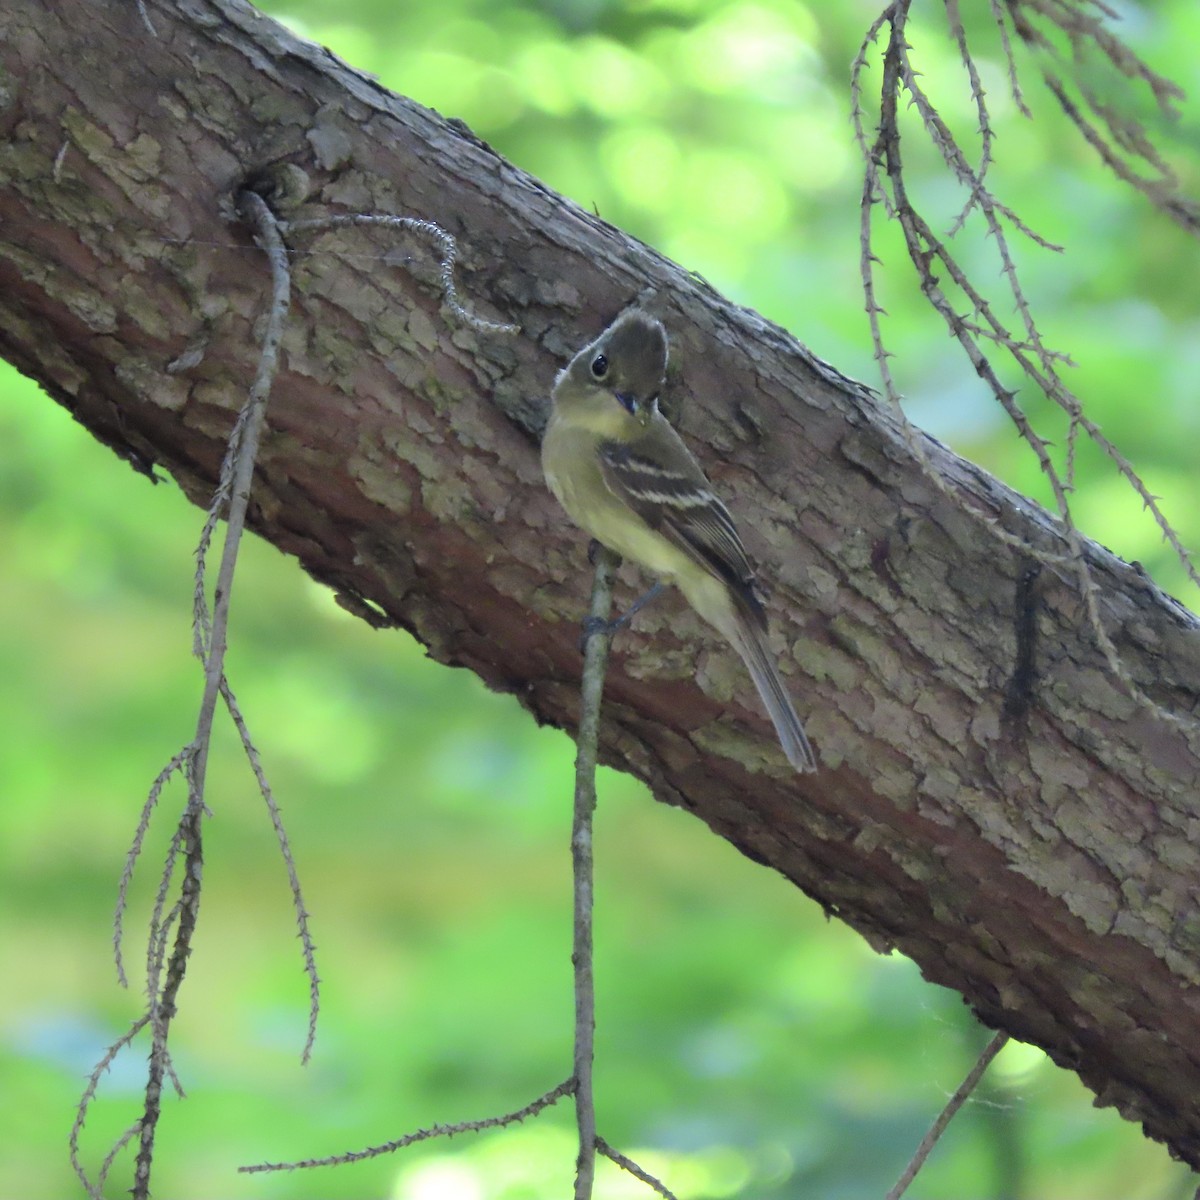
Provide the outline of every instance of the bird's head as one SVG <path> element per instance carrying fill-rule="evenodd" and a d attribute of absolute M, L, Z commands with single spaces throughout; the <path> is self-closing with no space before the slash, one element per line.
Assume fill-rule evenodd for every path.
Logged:
<path fill-rule="evenodd" d="M 656 408 L 658 396 L 664 382 L 667 362 L 667 337 L 663 324 L 637 309 L 623 315 L 593 342 L 580 351 L 557 377 L 554 392 L 556 403 L 577 409 L 585 408 L 598 419 L 646 421 Z"/>

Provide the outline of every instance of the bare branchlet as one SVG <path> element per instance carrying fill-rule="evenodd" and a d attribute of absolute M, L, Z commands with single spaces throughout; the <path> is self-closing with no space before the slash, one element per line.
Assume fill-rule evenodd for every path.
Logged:
<path fill-rule="evenodd" d="M 145 1013 L 131 1024 L 130 1028 L 107 1049 L 90 1074 L 83 1094 L 78 1105 L 69 1138 L 70 1161 L 78 1177 L 93 1200 L 102 1200 L 103 1180 L 107 1172 L 107 1167 L 123 1147 L 129 1143 L 140 1127 L 140 1120 L 125 1131 L 111 1149 L 100 1174 L 96 1180 L 92 1180 L 83 1165 L 80 1156 L 79 1140 L 82 1133 L 88 1109 L 103 1076 L 109 1069 L 122 1049 L 128 1046 L 150 1021 L 149 1013 Z"/>
<path fill-rule="evenodd" d="M 1098 588 L 1087 563 L 1084 538 L 1075 523 L 1070 502 L 1080 437 L 1085 437 L 1110 460 L 1148 510 L 1192 581 L 1200 585 L 1200 573 L 1145 482 L 1086 414 L 1079 398 L 1065 384 L 1060 369 L 1071 360 L 1045 343 L 1019 279 L 1010 239 L 1016 233 L 1044 249 L 1058 251 L 994 194 L 988 179 L 996 138 L 985 93 L 956 0 L 947 0 L 945 8 L 950 33 L 959 51 L 976 114 L 980 144 L 978 164 L 972 162 L 922 87 L 906 33 L 911 0 L 895 0 L 871 23 L 853 63 L 851 75 L 852 120 L 865 165 L 860 227 L 860 272 L 873 345 L 885 393 L 900 412 L 900 397 L 884 342 L 876 282 L 872 219 L 875 206 L 899 224 L 923 294 L 944 322 L 1036 458 L 1052 492 L 1064 547 L 1034 546 L 1004 530 L 988 513 L 976 513 L 1000 542 L 1047 565 L 1063 566 L 1075 575 L 1090 629 L 1111 671 L 1134 700 L 1174 724 L 1184 719 L 1159 707 L 1132 678 L 1103 622 Z M 1015 39 L 1043 57 L 1043 78 L 1066 112 L 1114 171 L 1189 230 L 1200 232 L 1191 203 L 1178 196 L 1177 181 L 1141 125 L 1101 102 L 1083 78 L 1080 64 L 1101 60 L 1122 77 L 1148 87 L 1156 105 L 1166 115 L 1181 92 L 1154 72 L 1106 28 L 1104 6 L 1099 17 L 1063 0 L 992 0 L 991 11 L 999 31 L 1014 103 L 1028 115 L 1013 49 Z M 915 112 L 927 137 L 967 197 L 945 236 L 939 236 L 911 198 L 904 174 L 902 112 L 905 104 Z M 980 220 L 996 253 L 1017 320 L 1002 319 L 950 247 L 969 220 Z M 990 355 L 998 351 L 1063 412 L 1067 421 L 1065 460 L 1061 469 L 1053 457 L 1051 441 L 1038 433 Z M 925 441 L 905 419 L 903 426 L 911 453 L 935 486 L 959 505 L 962 500 L 931 462 Z M 888 36 L 880 51 L 882 78 L 876 115 L 869 122 L 864 102 L 864 73 L 886 27 Z M 1080 103 L 1071 100 L 1055 38 L 1069 46 Z"/>
<path fill-rule="evenodd" d="M 286 1163 L 265 1163 L 239 1167 L 240 1173 L 251 1174 L 343 1165 L 389 1154 L 422 1141 L 506 1127 L 520 1123 L 550 1107 L 564 1096 L 575 1092 L 575 1079 L 570 1078 L 523 1107 L 508 1114 L 452 1124 L 436 1124 L 379 1145 L 323 1158 L 309 1159 Z"/>
<path fill-rule="evenodd" d="M 575 1200 L 590 1200 L 594 1183 L 597 1140 L 593 1083 L 595 1008 L 593 965 L 593 911 L 594 897 L 593 818 L 597 802 L 595 781 L 602 696 L 611 638 L 607 625 L 612 605 L 613 584 L 620 559 L 601 546 L 595 551 L 595 570 L 589 610 L 581 685 L 580 718 L 577 739 L 571 844 L 573 871 L 573 953 L 575 1014 L 574 1025 L 574 1069 L 578 1148 L 574 1194 Z"/>
<path fill-rule="evenodd" d="M 136 6 L 140 17 L 144 26 L 151 37 L 157 38 L 158 36 L 156 28 L 151 20 L 149 13 L 144 0 L 136 0 Z"/>
<path fill-rule="evenodd" d="M 369 225 L 407 229 L 431 240 L 439 250 L 439 280 L 448 309 L 465 324 L 482 332 L 516 333 L 518 326 L 488 321 L 473 314 L 459 300 L 453 277 L 458 242 L 435 222 L 410 217 L 358 215 L 306 220 L 288 225 L 275 216 L 259 193 L 245 190 L 238 198 L 239 213 L 270 262 L 273 285 L 265 320 L 255 381 L 231 429 L 218 480 L 197 545 L 193 595 L 193 651 L 204 667 L 205 685 L 194 737 L 161 770 L 150 788 L 122 871 L 114 920 L 114 955 L 119 982 L 128 987 L 123 950 L 124 920 L 133 874 L 164 788 L 177 772 L 188 781 L 188 800 L 171 838 L 160 875 L 148 927 L 145 968 L 146 1009 L 105 1053 L 90 1076 L 70 1136 L 71 1161 L 90 1196 L 98 1200 L 117 1155 L 137 1138 L 138 1148 L 132 1192 L 135 1200 L 147 1198 L 163 1084 L 169 1081 L 179 1096 L 184 1094 L 170 1057 L 168 1042 L 197 922 L 202 882 L 202 820 L 210 813 L 205 801 L 205 773 L 218 696 L 227 708 L 269 814 L 288 877 L 309 988 L 309 1022 L 301 1060 L 307 1063 L 314 1045 L 319 1005 L 319 981 L 308 913 L 282 815 L 243 714 L 224 671 L 229 606 L 239 544 L 245 525 L 253 471 L 268 397 L 278 369 L 279 348 L 290 303 L 291 279 L 286 234 Z M 111 1062 L 146 1028 L 151 1034 L 150 1062 L 141 1117 L 112 1145 L 93 1180 L 80 1160 L 79 1142 L 92 1099 Z M 573 1079 L 510 1117 L 448 1129 L 449 1133 L 525 1119 L 576 1087 Z M 211 608 L 209 601 L 209 555 L 221 520 L 227 525 Z M 182 883 L 175 894 L 176 866 L 183 861 Z M 140 0 L 137 8 L 150 21 Z"/>
<path fill-rule="evenodd" d="M 642 1182 L 666 1200 L 677 1200 L 676 1196 L 659 1180 L 634 1161 L 614 1149 L 602 1138 L 597 1136 L 595 1140 L 596 1150 L 622 1169 Z"/>
<path fill-rule="evenodd" d="M 302 219 L 285 224 L 284 231 L 287 235 L 357 227 L 379 227 L 406 230 L 417 233 L 433 243 L 440 252 L 440 280 L 444 301 L 453 314 L 465 324 L 482 333 L 517 334 L 520 330 L 516 324 L 490 321 L 472 312 L 460 301 L 454 279 L 454 267 L 458 252 L 457 240 L 439 225 L 429 219 L 387 214 L 343 214 L 327 217 Z"/>
<path fill-rule="evenodd" d="M 133 841 L 127 853 L 118 890 L 118 896 L 113 925 L 114 934 L 113 939 L 114 959 L 119 981 L 124 988 L 128 983 L 123 960 L 123 920 L 128 901 L 128 892 L 136 862 L 140 855 L 143 843 L 149 828 L 150 820 L 163 789 L 173 775 L 184 769 L 191 750 L 190 744 L 178 752 L 159 773 L 152 785 L 147 799 L 143 807 Z"/>
<path fill-rule="evenodd" d="M 993 1036 L 963 1081 L 949 1099 L 922 1140 L 898 1181 L 887 1193 L 885 1200 L 900 1200 L 923 1166 L 952 1119 L 978 1086 L 991 1063 L 1010 1038 L 1007 1033 L 999 1032 Z"/>
<path fill-rule="evenodd" d="M 251 738 L 247 724 L 227 681 L 223 678 L 221 684 L 221 694 L 241 740 L 244 752 L 254 774 L 262 797 L 266 805 L 276 836 L 277 844 L 287 872 L 304 962 L 305 972 L 309 985 L 309 1011 L 307 1033 L 301 1057 L 302 1064 L 309 1062 L 315 1042 L 319 1005 L 319 979 L 315 955 L 315 947 L 309 925 L 309 915 L 303 899 L 299 877 L 288 836 L 282 820 L 282 815 L 264 771 L 258 751 Z"/>
<path fill-rule="evenodd" d="M 1178 85 L 1154 71 L 1110 30 L 1106 22 L 1119 18 L 1116 11 L 1103 3 L 1094 3 L 1095 14 L 1085 4 L 1068 4 L 1058 0 L 1020 0 L 1009 5 L 1014 31 L 1037 58 L 1042 78 L 1067 117 L 1115 175 L 1144 195 L 1153 205 L 1192 234 L 1200 234 L 1200 204 L 1181 194 L 1179 179 L 1152 142 L 1140 120 L 1103 99 L 1090 80 L 1090 68 L 1097 63 L 1133 83 L 1144 85 L 1161 115 L 1173 119 L 1177 114 L 1176 105 L 1185 95 Z"/>
<path fill-rule="evenodd" d="M 239 545 L 244 530 L 257 447 L 269 393 L 277 371 L 279 346 L 290 301 L 290 275 L 286 250 L 271 212 L 257 195 L 247 192 L 240 197 L 243 215 L 271 263 L 273 285 L 255 381 L 235 424 L 196 555 L 198 562 L 192 645 L 204 668 L 205 686 L 193 739 L 158 773 L 145 803 L 122 874 L 114 923 L 114 950 L 119 980 L 127 984 L 121 949 L 123 920 L 132 874 L 163 787 L 180 770 L 188 781 L 188 801 L 170 842 L 149 925 L 146 964 L 147 1009 L 109 1049 L 93 1073 L 79 1105 L 71 1139 L 72 1160 L 90 1195 L 98 1197 L 116 1155 L 137 1136 L 138 1145 L 132 1193 L 136 1200 L 148 1197 L 163 1083 L 168 1080 L 183 1095 L 168 1052 L 169 1034 L 198 919 L 203 867 L 202 821 L 205 815 L 205 775 L 215 709 L 219 696 L 229 705 L 283 845 L 299 918 L 313 1000 L 310 1035 L 316 1007 L 316 972 L 303 903 L 269 788 L 224 675 L 229 608 Z M 90 1180 L 78 1160 L 78 1139 L 100 1078 L 119 1051 L 147 1026 L 152 1037 L 142 1116 L 110 1150 L 95 1181 Z M 205 597 L 206 555 L 221 516 L 226 520 L 226 532 L 211 614 Z M 184 863 L 178 896 L 168 910 L 178 860 Z"/>

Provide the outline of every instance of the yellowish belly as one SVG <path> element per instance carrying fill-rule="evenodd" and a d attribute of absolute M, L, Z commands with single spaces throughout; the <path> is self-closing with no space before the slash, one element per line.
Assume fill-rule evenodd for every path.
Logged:
<path fill-rule="evenodd" d="M 690 561 L 684 552 L 654 530 L 609 489 L 595 455 L 594 438 L 552 421 L 543 440 L 543 460 L 549 486 L 574 523 L 611 550 L 638 564 L 663 582 L 673 582 Z"/>

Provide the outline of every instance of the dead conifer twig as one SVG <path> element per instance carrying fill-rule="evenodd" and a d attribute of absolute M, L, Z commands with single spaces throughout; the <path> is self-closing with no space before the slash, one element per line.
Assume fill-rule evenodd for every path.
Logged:
<path fill-rule="evenodd" d="M 436 1124 L 379 1145 L 323 1158 L 315 1158 L 285 1163 L 263 1163 L 239 1167 L 239 1173 L 248 1174 L 283 1171 L 342 1165 L 385 1155 L 422 1141 L 443 1137 L 450 1138 L 465 1133 L 506 1127 L 534 1116 L 574 1091 L 575 1079 L 569 1078 L 522 1108 L 504 1115 L 450 1124 Z"/>
<path fill-rule="evenodd" d="M 900 1200 L 921 1169 L 952 1119 L 977 1087 L 988 1067 L 1009 1039 L 1008 1033 L 1000 1032 L 994 1035 L 960 1085 L 951 1096 L 922 1140 L 912 1158 L 897 1182 L 887 1194 L 885 1200 Z"/>
<path fill-rule="evenodd" d="M 480 332 L 510 334 L 519 333 L 519 326 L 511 323 L 490 321 L 475 314 L 460 301 L 454 279 L 454 266 L 458 253 L 457 239 L 436 222 L 423 218 L 390 214 L 341 214 L 332 216 L 291 221 L 283 228 L 288 235 L 356 227 L 381 227 L 406 230 L 416 233 L 434 244 L 440 252 L 440 283 L 446 304 L 459 320 Z"/>
<path fill-rule="evenodd" d="M 602 1137 L 596 1136 L 596 1150 L 622 1169 L 644 1183 L 665 1200 L 677 1200 L 676 1196 L 659 1180 L 634 1161 L 614 1149 Z"/>
<path fill-rule="evenodd" d="M 1110 671 L 1133 701 L 1172 725 L 1188 725 L 1186 719 L 1157 705 L 1126 667 L 1103 620 L 1098 586 L 1088 565 L 1083 535 L 1077 528 L 1071 506 L 1079 436 L 1083 433 L 1112 463 L 1147 508 L 1192 581 L 1200 585 L 1200 573 L 1142 478 L 1085 414 L 1082 402 L 1065 384 L 1059 370 L 1070 358 L 1046 345 L 1020 281 L 1006 226 L 1046 249 L 1057 250 L 996 197 L 986 177 L 996 136 L 980 79 L 955 0 L 947 0 L 947 20 L 965 70 L 979 121 L 981 164 L 974 168 L 921 86 L 905 31 L 911 0 L 893 0 L 873 22 L 854 61 L 851 76 L 852 117 L 864 164 L 860 238 L 860 272 L 872 342 L 885 394 L 895 405 L 910 452 L 930 482 L 955 504 L 963 503 L 931 461 L 925 441 L 905 418 L 883 335 L 872 236 L 872 209 L 879 204 L 899 225 L 922 291 L 1036 457 L 1053 495 L 1063 548 L 1035 547 L 1005 531 L 988 513 L 972 510 L 1001 543 L 1046 565 L 1064 567 L 1074 575 L 1095 642 Z M 1026 115 L 1007 29 L 1010 19 L 1023 44 L 1053 52 L 1052 42 L 1030 22 L 1026 9 L 1055 22 L 1082 57 L 1086 43 L 1095 45 L 1118 72 L 1148 85 L 1163 108 L 1178 94 L 1173 84 L 1154 73 L 1107 31 L 1098 17 L 1067 14 L 1065 5 L 1045 5 L 1042 0 L 1015 0 L 1006 8 L 991 4 L 1008 64 L 1014 100 Z M 936 236 L 908 194 L 902 162 L 901 94 L 907 98 L 953 177 L 967 192 L 967 200 L 946 238 Z M 1001 274 L 1016 310 L 1019 331 L 1001 319 L 948 246 L 971 214 L 978 212 L 999 258 Z M 989 342 L 1007 353 L 1017 370 L 1064 412 L 1067 422 L 1065 460 L 1061 472 L 1051 453 L 1051 442 L 1037 432 L 983 347 Z M 877 136 L 867 139 L 863 79 L 870 51 L 886 26 L 889 34 L 883 47 Z M 1163 188 L 1168 168 L 1143 134 L 1109 112 L 1107 130 L 1126 149 L 1159 171 Z"/>
<path fill-rule="evenodd" d="M 202 823 L 209 810 L 204 800 L 207 759 L 218 695 L 225 703 L 268 811 L 287 872 L 309 985 L 309 1022 L 301 1060 L 307 1062 L 313 1049 L 319 1005 L 319 981 L 308 913 L 283 819 L 247 724 L 224 671 L 230 599 L 239 543 L 245 526 L 255 461 L 267 400 L 278 369 L 280 344 L 291 298 L 291 277 L 286 234 L 373 224 L 410 230 L 433 242 L 440 254 L 439 277 L 446 305 L 465 324 L 481 332 L 517 333 L 518 326 L 485 320 L 470 312 L 459 300 L 453 276 L 458 242 L 438 224 L 422 218 L 363 214 L 284 223 L 255 190 L 245 190 L 237 198 L 237 211 L 270 261 L 272 281 L 271 298 L 263 319 L 259 358 L 254 383 L 235 420 L 196 550 L 193 595 L 193 651 L 204 666 L 205 685 L 193 738 L 158 773 L 145 800 L 120 878 L 113 930 L 114 958 L 120 984 L 128 986 L 123 953 L 123 928 L 133 874 L 164 787 L 181 770 L 188 782 L 187 804 L 173 834 L 159 880 L 149 926 L 146 951 L 146 1010 L 99 1061 L 80 1100 L 70 1141 L 71 1160 L 90 1195 L 98 1197 L 117 1154 L 137 1135 L 139 1144 L 132 1193 L 135 1200 L 147 1197 L 164 1078 L 183 1094 L 166 1045 L 184 977 L 199 909 L 203 864 Z M 110 1148 L 95 1182 L 90 1180 L 79 1158 L 79 1137 L 99 1081 L 117 1053 L 148 1026 L 152 1041 L 142 1117 Z M 226 527 L 211 609 L 208 597 L 208 556 L 221 519 Z M 185 865 L 178 898 L 170 902 L 179 858 Z M 138 0 L 138 9 L 153 34 L 144 5 Z"/>
<path fill-rule="evenodd" d="M 596 803 L 595 781 L 602 696 L 611 638 L 607 625 L 611 610 L 614 577 L 620 559 L 601 546 L 595 554 L 595 569 L 587 622 L 576 758 L 571 846 L 574 884 L 573 953 L 575 1013 L 574 1054 L 575 1101 L 579 1142 L 574 1200 L 590 1200 L 595 1169 L 596 1131 L 592 1072 L 594 1049 L 595 1008 L 592 929 L 594 894 L 593 819 Z"/>
<path fill-rule="evenodd" d="M 207 761 L 216 706 L 223 680 L 230 604 L 238 553 L 247 515 L 255 461 L 268 398 L 278 367 L 279 348 L 290 301 L 290 272 L 285 248 L 273 214 L 259 195 L 244 191 L 238 198 L 239 212 L 252 229 L 271 266 L 272 292 L 265 323 L 256 378 L 235 425 L 226 459 L 230 466 L 227 488 L 219 488 L 214 510 L 226 502 L 222 492 L 228 490 L 226 530 L 215 589 L 204 667 L 205 684 L 190 755 L 187 760 L 188 802 L 181 825 L 185 869 L 181 889 L 179 919 L 161 993 L 151 1024 L 152 1043 L 132 1194 L 135 1200 L 148 1200 L 163 1077 L 167 1069 L 167 1042 L 180 988 L 183 982 L 199 912 L 203 860 L 202 839 Z"/>
<path fill-rule="evenodd" d="M 204 666 L 205 686 L 193 739 L 167 763 L 155 780 L 143 808 L 123 870 L 114 922 L 114 955 L 120 980 L 126 982 L 121 949 L 123 919 L 131 877 L 162 789 L 176 771 L 183 770 L 188 783 L 187 804 L 174 833 L 158 887 L 147 943 L 147 1009 L 109 1049 L 91 1075 L 79 1104 L 71 1137 L 72 1161 L 90 1195 L 97 1196 L 118 1152 L 137 1135 L 138 1146 L 131 1192 L 135 1200 L 148 1200 L 163 1081 L 168 1079 L 182 1093 L 168 1050 L 169 1033 L 190 954 L 198 917 L 203 869 L 202 821 L 205 815 L 205 773 L 217 698 L 228 690 L 223 671 L 230 601 L 240 539 L 244 529 L 254 465 L 267 399 L 278 368 L 278 352 L 290 300 L 290 275 L 286 252 L 273 215 L 259 196 L 244 192 L 239 198 L 240 211 L 270 261 L 272 276 L 271 302 L 267 312 L 255 381 L 234 425 L 218 485 L 205 524 L 198 553 L 194 647 Z M 79 1159 L 78 1140 L 99 1080 L 118 1052 L 147 1026 L 152 1036 L 142 1116 L 109 1150 L 96 1182 L 90 1180 Z M 226 533 L 211 615 L 204 596 L 205 555 L 222 512 L 226 514 Z M 165 916 L 177 858 L 185 863 L 179 896 Z M 168 959 L 166 946 L 173 930 L 174 944 Z"/>

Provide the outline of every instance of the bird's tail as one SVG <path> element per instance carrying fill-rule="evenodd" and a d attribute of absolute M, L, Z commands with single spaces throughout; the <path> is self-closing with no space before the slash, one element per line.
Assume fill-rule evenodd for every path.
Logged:
<path fill-rule="evenodd" d="M 767 643 L 765 628 L 760 628 L 740 613 L 735 635 L 730 639 L 747 667 L 767 712 L 773 723 L 787 759 L 798 772 L 814 772 L 817 768 L 816 759 L 803 727 L 795 711 Z"/>

